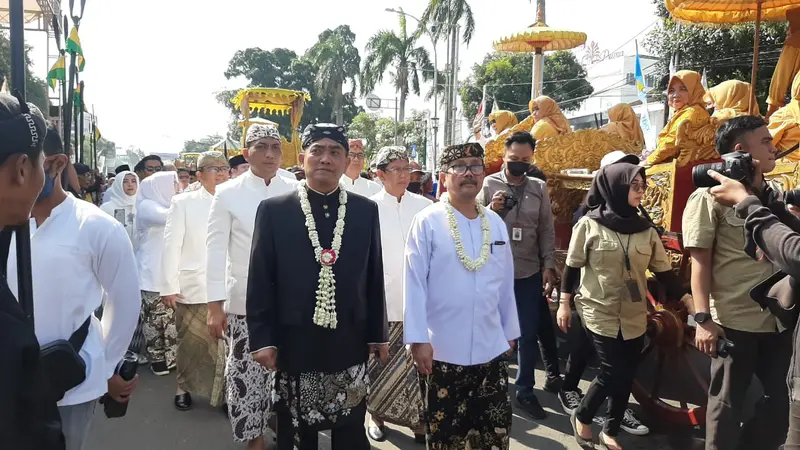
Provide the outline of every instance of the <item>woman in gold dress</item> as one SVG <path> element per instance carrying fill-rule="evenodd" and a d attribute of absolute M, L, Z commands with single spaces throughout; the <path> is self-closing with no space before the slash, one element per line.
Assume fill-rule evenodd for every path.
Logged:
<path fill-rule="evenodd" d="M 800 74 L 798 74 L 793 81 L 791 92 L 792 96 L 792 100 L 785 106 L 779 109 L 770 117 L 768 127 L 773 137 L 773 142 L 779 151 L 787 150 L 800 142 Z M 792 161 L 800 161 L 800 154 L 796 151 L 786 156 L 786 158 Z"/>
<path fill-rule="evenodd" d="M 750 84 L 737 80 L 727 80 L 708 90 L 704 97 L 707 106 L 715 110 L 711 117 L 721 121 L 749 114 L 750 103 L 747 98 L 750 98 Z M 757 104 L 756 106 L 756 114 L 760 115 Z"/>
<path fill-rule="evenodd" d="M 572 132 L 569 122 L 562 112 L 557 104 L 552 98 L 545 96 L 540 96 L 530 102 L 529 108 L 535 121 L 531 133 L 536 140 L 540 140 L 559 136 Z"/>
<path fill-rule="evenodd" d="M 608 110 L 609 122 L 602 130 L 610 134 L 615 134 L 628 141 L 636 142 L 643 150 L 645 142 L 645 138 L 638 119 L 632 107 L 629 104 L 623 103 L 614 106 Z"/>

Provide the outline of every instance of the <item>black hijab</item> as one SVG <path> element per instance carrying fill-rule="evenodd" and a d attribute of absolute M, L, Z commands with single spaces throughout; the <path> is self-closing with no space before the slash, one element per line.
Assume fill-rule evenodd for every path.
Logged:
<path fill-rule="evenodd" d="M 631 183 L 637 175 L 641 175 L 644 181 L 646 175 L 643 167 L 627 163 L 615 163 L 602 168 L 595 176 L 588 194 L 587 203 L 589 210 L 587 216 L 595 220 L 604 226 L 620 234 L 633 234 L 647 230 L 652 224 L 638 214 L 638 210 L 628 204 L 628 197 Z"/>

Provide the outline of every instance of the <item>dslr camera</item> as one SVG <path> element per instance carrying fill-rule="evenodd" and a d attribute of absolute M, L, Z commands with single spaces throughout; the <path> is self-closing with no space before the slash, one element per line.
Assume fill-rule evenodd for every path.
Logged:
<path fill-rule="evenodd" d="M 513 194 L 509 193 L 505 193 L 504 196 L 503 209 L 508 210 L 514 209 L 513 208 L 517 205 L 519 201 L 518 200 Z"/>
<path fill-rule="evenodd" d="M 708 175 L 708 170 L 713 170 L 728 178 L 738 181 L 746 185 L 750 185 L 755 173 L 755 168 L 751 154 L 740 152 L 732 152 L 722 156 L 723 162 L 710 163 L 698 165 L 693 168 L 692 177 L 694 185 L 699 188 L 716 186 L 721 184 Z"/>

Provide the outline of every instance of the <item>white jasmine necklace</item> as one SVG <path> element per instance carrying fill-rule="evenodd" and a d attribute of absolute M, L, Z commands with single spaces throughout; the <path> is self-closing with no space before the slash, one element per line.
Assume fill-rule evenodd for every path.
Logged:
<path fill-rule="evenodd" d="M 345 222 L 344 221 L 346 212 L 347 194 L 345 187 L 339 183 L 339 204 L 334 233 L 330 249 L 322 249 L 306 188 L 307 184 L 305 180 L 297 186 L 301 208 L 305 216 L 305 223 L 314 252 L 316 261 L 320 264 L 320 268 L 317 293 L 317 300 L 313 319 L 313 323 L 321 327 L 333 329 L 337 328 L 337 322 L 335 298 L 335 277 L 332 266 L 337 261 L 341 245 Z"/>
<path fill-rule="evenodd" d="M 491 239 L 491 230 L 489 220 L 486 214 L 485 207 L 476 203 L 476 209 L 481 220 L 482 240 L 480 255 L 477 259 L 473 260 L 467 254 L 463 244 L 460 231 L 453 207 L 450 203 L 448 198 L 443 201 L 447 213 L 450 233 L 455 244 L 457 256 L 466 269 L 473 272 L 479 271 L 487 262 L 489 258 Z"/>

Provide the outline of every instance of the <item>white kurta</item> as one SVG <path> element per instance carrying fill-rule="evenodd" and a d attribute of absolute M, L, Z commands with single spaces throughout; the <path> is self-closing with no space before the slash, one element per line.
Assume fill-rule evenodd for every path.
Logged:
<path fill-rule="evenodd" d="M 212 302 L 225 300 L 225 312 L 237 315 L 246 315 L 246 294 L 251 248 L 257 210 L 259 205 L 264 199 L 284 194 L 296 189 L 297 181 L 277 175 L 271 179 L 269 187 L 263 179 L 258 177 L 249 170 L 242 175 L 219 186 L 212 202 L 209 218 L 207 241 L 207 301 Z"/>
<path fill-rule="evenodd" d="M 521 336 L 514 293 L 514 274 L 513 259 L 506 225 L 496 213 L 486 210 L 491 229 L 491 248 L 488 262 L 477 272 L 468 271 L 458 258 L 455 244 L 450 232 L 445 202 L 439 202 L 417 214 L 408 237 L 405 252 L 404 279 L 404 343 L 431 343 L 436 361 L 466 366 L 488 363 L 509 349 L 508 342 Z M 464 248 L 469 258 L 476 259 L 480 256 L 482 241 L 481 218 L 468 219 L 456 210 L 455 215 Z"/>
<path fill-rule="evenodd" d="M 369 198 L 378 204 L 381 235 L 382 255 L 388 322 L 403 322 L 403 306 L 402 285 L 405 244 L 414 216 L 433 202 L 419 195 L 406 191 L 398 203 L 397 198 L 382 190 L 377 194 Z"/>
<path fill-rule="evenodd" d="M 185 298 L 179 303 L 190 304 L 206 304 L 206 243 L 210 210 L 213 196 L 203 187 L 197 190 L 184 193 L 173 197 L 164 231 L 164 249 L 163 253 L 160 290 L 161 296 L 180 294 Z"/>
<path fill-rule="evenodd" d="M 350 179 L 347 175 L 342 175 L 340 182 L 345 185 L 347 191 L 361 195 L 365 197 L 370 197 L 376 194 L 382 190 L 383 187 L 373 181 L 360 177 L 355 180 Z"/>
<path fill-rule="evenodd" d="M 129 238 L 122 225 L 92 204 L 69 196 L 52 210 L 51 214 L 37 229 L 35 220 L 31 218 L 31 257 L 34 305 L 35 329 L 39 344 L 47 344 L 60 339 L 67 339 L 92 315 L 88 334 L 80 353 L 87 365 L 87 376 L 85 382 L 67 392 L 59 406 L 74 405 L 96 400 L 107 392 L 107 381 L 126 352 L 138 321 L 141 302 L 136 262 Z M 8 282 L 12 293 L 18 295 L 16 251 L 13 239 L 8 260 Z M 105 292 L 106 297 L 102 322 L 92 314 L 102 305 Z"/>

